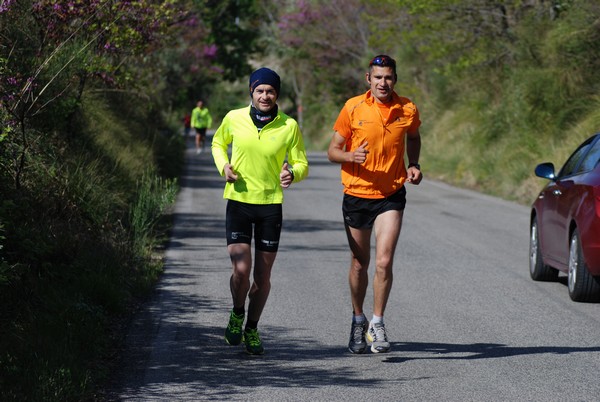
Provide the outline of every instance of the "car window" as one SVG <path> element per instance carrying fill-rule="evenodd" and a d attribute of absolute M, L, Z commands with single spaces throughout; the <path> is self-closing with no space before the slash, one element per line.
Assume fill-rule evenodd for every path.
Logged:
<path fill-rule="evenodd" d="M 559 178 L 572 175 L 577 173 L 576 169 L 579 165 L 582 159 L 587 153 L 590 149 L 592 143 L 595 137 L 591 137 L 579 146 L 576 151 L 572 154 L 562 168 L 558 175 Z"/>
<path fill-rule="evenodd" d="M 589 153 L 585 156 L 582 162 L 577 170 L 577 174 L 578 173 L 589 171 L 594 169 L 600 160 L 600 140 L 598 140 L 593 146 Z"/>

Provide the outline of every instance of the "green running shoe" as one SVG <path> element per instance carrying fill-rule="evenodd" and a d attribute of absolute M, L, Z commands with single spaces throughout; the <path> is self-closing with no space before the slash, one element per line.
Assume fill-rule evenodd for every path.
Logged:
<path fill-rule="evenodd" d="M 264 354 L 264 348 L 257 329 L 246 329 L 243 334 L 243 341 L 246 347 L 246 352 L 251 355 L 260 355 Z"/>
<path fill-rule="evenodd" d="M 225 332 L 225 338 L 226 342 L 230 345 L 239 345 L 242 341 L 242 326 L 244 321 L 245 315 L 243 314 L 239 315 L 235 314 L 232 309 L 230 315 L 229 321 Z"/>

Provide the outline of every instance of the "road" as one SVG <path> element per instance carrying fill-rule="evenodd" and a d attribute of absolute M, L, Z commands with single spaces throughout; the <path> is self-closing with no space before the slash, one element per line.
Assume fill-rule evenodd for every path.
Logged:
<path fill-rule="evenodd" d="M 272 292 L 259 326 L 266 349 L 265 356 L 247 356 L 241 347 L 227 346 L 222 338 L 231 305 L 228 284 L 231 269 L 224 238 L 223 179 L 218 175 L 209 154 L 193 155 L 189 150 L 187 167 L 175 211 L 175 225 L 166 256 L 166 269 L 154 295 L 131 326 L 114 399 L 132 401 L 250 400 L 255 401 L 353 401 L 374 399 L 392 401 L 600 401 L 600 305 L 570 302 L 564 280 L 554 283 L 534 283 L 528 275 L 528 208 L 474 192 L 458 189 L 425 178 L 420 186 L 409 186 L 404 224 L 395 260 L 394 284 L 386 313 L 386 325 L 393 350 L 388 354 L 351 355 L 347 350 L 351 313 L 347 281 L 348 253 L 341 218 L 341 188 L 338 165 L 329 164 L 324 153 L 310 153 L 310 177 L 286 190 L 281 245 L 272 276 Z M 371 312 L 372 292 L 368 291 L 366 309 Z"/>

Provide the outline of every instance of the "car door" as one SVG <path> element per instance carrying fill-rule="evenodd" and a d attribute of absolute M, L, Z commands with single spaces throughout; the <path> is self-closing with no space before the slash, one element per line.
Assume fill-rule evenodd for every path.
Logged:
<path fill-rule="evenodd" d="M 569 227 L 573 210 L 581 197 L 582 188 L 578 184 L 582 166 L 582 162 L 595 141 L 596 137 L 591 137 L 579 146 L 576 150 L 568 159 L 559 172 L 555 180 L 544 189 L 542 195 L 544 199 L 544 212 L 542 218 L 542 232 L 540 237 L 545 256 L 550 264 L 568 266 L 569 248 Z"/>

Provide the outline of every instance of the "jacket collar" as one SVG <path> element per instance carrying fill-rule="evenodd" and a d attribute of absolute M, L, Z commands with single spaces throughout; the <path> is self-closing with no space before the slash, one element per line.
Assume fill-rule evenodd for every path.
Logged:
<path fill-rule="evenodd" d="M 401 106 L 401 101 L 399 96 L 394 90 L 392 94 L 391 108 L 395 108 L 396 107 Z M 365 94 L 365 102 L 370 106 L 374 104 L 376 102 L 371 90 L 368 90 Z"/>

